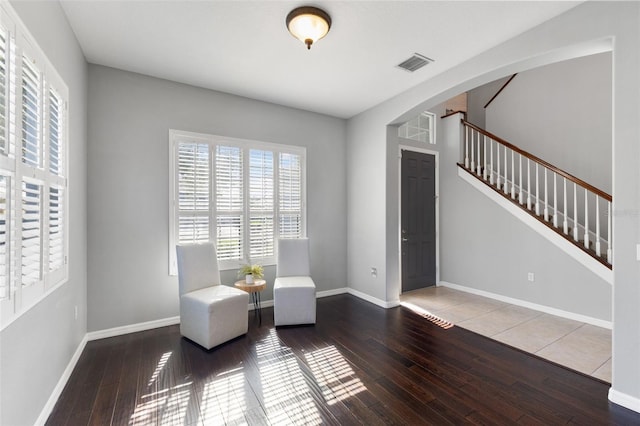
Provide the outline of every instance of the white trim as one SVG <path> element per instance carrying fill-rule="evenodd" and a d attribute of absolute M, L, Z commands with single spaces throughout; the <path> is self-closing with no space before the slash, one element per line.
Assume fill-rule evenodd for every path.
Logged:
<path fill-rule="evenodd" d="M 171 325 L 180 324 L 180 316 L 176 316 L 167 318 L 139 323 L 90 332 L 87 333 L 87 340 L 91 341 L 106 338 L 118 336 L 126 334 L 158 328 Z"/>
<path fill-rule="evenodd" d="M 316 298 L 321 298 L 333 296 L 348 293 L 349 291 L 350 290 L 346 287 L 342 287 L 344 288 L 340 288 L 329 290 L 321 291 L 316 293 Z"/>
<path fill-rule="evenodd" d="M 399 273 L 398 280 L 400 284 L 400 293 L 402 293 L 402 204 L 402 151 L 405 150 L 434 156 L 435 160 L 435 218 L 436 250 L 436 285 L 440 280 L 440 251 L 439 228 L 440 228 L 439 219 L 439 152 L 434 150 L 407 145 L 399 144 L 398 148 L 398 228 L 397 232 L 398 242 L 398 269 Z"/>
<path fill-rule="evenodd" d="M 609 390 L 608 397 L 609 401 L 626 408 L 634 411 L 640 413 L 640 399 L 621 392 L 611 388 Z"/>
<path fill-rule="evenodd" d="M 470 174 L 466 171 L 458 167 L 458 176 L 488 197 L 549 241 L 555 245 L 602 279 L 613 285 L 613 271 L 596 260 L 532 216 L 521 208 L 505 198 Z"/>
<path fill-rule="evenodd" d="M 316 292 L 316 299 L 342 294 L 348 293 L 348 289 L 345 287 L 341 288 Z M 273 299 L 270 299 L 265 301 L 261 301 L 261 307 L 264 308 L 269 307 L 273 307 L 274 304 Z M 253 307 L 253 303 L 248 304 L 248 310 L 250 311 L 254 310 Z"/>
<path fill-rule="evenodd" d="M 511 304 L 531 309 L 556 316 L 612 330 L 612 322 L 555 308 L 501 295 L 444 281 L 441 281 L 438 286 L 446 287 L 457 290 L 497 300 Z"/>
<path fill-rule="evenodd" d="M 386 309 L 396 307 L 400 305 L 400 301 L 399 299 L 391 301 L 385 301 L 374 297 L 359 291 L 351 288 L 347 288 L 347 293 L 354 296 L 371 303 Z"/>
<path fill-rule="evenodd" d="M 86 333 L 85 335 L 79 344 L 75 352 L 69 362 L 67 366 L 50 395 L 40 414 L 34 424 L 37 425 L 44 425 L 46 421 L 52 412 L 74 369 L 88 341 Z"/>

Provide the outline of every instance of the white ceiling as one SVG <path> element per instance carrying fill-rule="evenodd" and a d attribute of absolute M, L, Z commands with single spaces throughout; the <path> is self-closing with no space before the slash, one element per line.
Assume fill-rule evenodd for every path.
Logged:
<path fill-rule="evenodd" d="M 272 1 L 93 1 L 61 0 L 62 6 L 89 62 L 338 117 L 349 118 L 575 6 L 578 2 L 552 1 L 470 1 Z M 332 16 L 332 26 L 328 35 L 308 51 L 303 44 L 288 33 L 284 21 L 289 11 L 300 5 L 320 6 Z M 436 61 L 412 74 L 394 67 L 416 51 Z"/>

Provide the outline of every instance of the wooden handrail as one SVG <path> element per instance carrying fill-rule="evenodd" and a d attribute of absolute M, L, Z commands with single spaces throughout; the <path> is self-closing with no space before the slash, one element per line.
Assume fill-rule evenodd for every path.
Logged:
<path fill-rule="evenodd" d="M 543 166 L 561 176 L 594 193 L 604 199 L 611 202 L 612 200 L 612 196 L 588 183 L 553 165 L 525 151 L 497 136 L 485 130 L 480 128 L 473 124 L 461 119 L 461 122 L 465 125 L 494 140 L 502 145 Z"/>
<path fill-rule="evenodd" d="M 454 115 L 459 113 L 463 114 L 463 115 L 465 118 L 467 113 L 465 111 L 455 110 L 457 111 L 452 111 L 442 116 L 441 115 L 441 119 Z"/>
<path fill-rule="evenodd" d="M 513 75 L 502 85 L 502 86 L 496 93 L 484 106 L 485 110 L 492 102 L 506 87 L 515 77 L 517 74 L 517 73 Z"/>

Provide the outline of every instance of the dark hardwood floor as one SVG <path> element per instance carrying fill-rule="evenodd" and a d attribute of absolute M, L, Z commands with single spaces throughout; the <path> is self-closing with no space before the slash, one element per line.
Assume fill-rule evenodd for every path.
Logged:
<path fill-rule="evenodd" d="M 348 295 L 319 299 L 317 303 L 317 325 L 274 329 L 272 309 L 263 309 L 262 327 L 251 316 L 248 334 L 207 352 L 179 335 L 178 325 L 89 342 L 48 421 L 47 425 L 121 425 L 348 424 L 437 424 L 541 424 L 627 425 L 640 424 L 639 414 L 607 402 L 608 384 L 575 372 L 457 327 L 445 328 L 402 307 L 386 310 Z"/>

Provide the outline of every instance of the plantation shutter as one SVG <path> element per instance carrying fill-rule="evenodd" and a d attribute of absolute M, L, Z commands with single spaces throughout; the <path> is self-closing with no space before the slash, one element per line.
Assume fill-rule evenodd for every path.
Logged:
<path fill-rule="evenodd" d="M 249 254 L 250 260 L 270 257 L 274 256 L 274 173 L 274 153 L 269 151 L 250 149 L 249 178 L 249 187 L 250 198 L 249 209 L 250 213 L 249 220 L 249 241 L 250 247 Z"/>
<path fill-rule="evenodd" d="M 0 27 L 0 154 L 9 155 L 10 151 L 9 147 L 7 119 L 8 111 L 8 62 L 10 62 L 7 53 L 7 49 L 8 45 L 7 40 L 7 33 L 4 28 Z"/>
<path fill-rule="evenodd" d="M 243 260 L 244 248 L 243 240 L 244 230 L 243 218 L 244 198 L 243 155 L 242 149 L 238 147 L 218 145 L 216 149 L 216 169 L 215 173 L 216 197 L 216 239 L 218 260 Z"/>
<path fill-rule="evenodd" d="M 39 71 L 28 57 L 24 55 L 22 63 L 22 162 L 27 165 L 34 167 L 40 167 L 41 163 L 40 129 L 41 121 L 41 80 Z"/>
<path fill-rule="evenodd" d="M 55 90 L 50 89 L 49 94 L 49 170 L 53 175 L 62 176 L 65 172 L 63 167 L 64 163 L 63 159 L 65 154 L 63 150 L 62 137 L 63 127 L 65 123 L 63 121 L 63 111 L 64 105 L 61 97 L 57 94 Z"/>
<path fill-rule="evenodd" d="M 0 300 L 8 299 L 10 290 L 9 271 L 9 246 L 8 248 L 9 238 L 7 225 L 8 215 L 8 206 L 7 202 L 8 192 L 8 177 L 0 175 Z"/>
<path fill-rule="evenodd" d="M 21 257 L 22 285 L 27 286 L 38 282 L 41 278 L 41 230 L 42 226 L 41 219 L 41 210 L 42 188 L 40 185 L 23 181 L 22 184 L 22 255 Z"/>
<path fill-rule="evenodd" d="M 63 237 L 64 225 L 64 209 L 63 188 L 53 186 L 49 188 L 49 251 L 48 255 L 49 261 L 49 271 L 53 271 L 62 267 L 64 263 L 64 241 Z"/>
<path fill-rule="evenodd" d="M 299 155 L 287 153 L 280 153 L 279 158 L 279 234 L 280 238 L 297 238 L 302 237 L 302 169 L 301 158 Z"/>
<path fill-rule="evenodd" d="M 209 144 L 185 142 L 178 144 L 178 236 L 177 240 L 178 244 L 191 243 L 199 243 L 209 241 L 210 235 L 209 227 L 210 207 L 210 177 Z"/>

